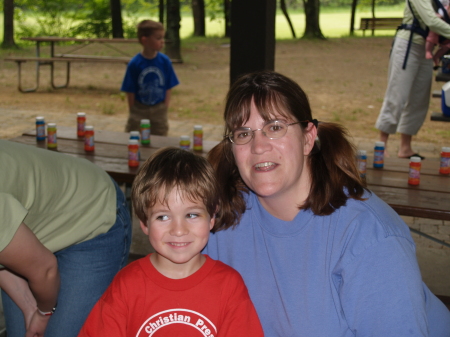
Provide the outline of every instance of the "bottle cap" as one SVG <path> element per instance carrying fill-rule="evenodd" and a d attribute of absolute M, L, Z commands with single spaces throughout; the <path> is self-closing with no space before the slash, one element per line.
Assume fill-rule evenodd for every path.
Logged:
<path fill-rule="evenodd" d="M 77 115 L 79 117 L 85 117 L 86 115 L 86 113 L 84 112 L 78 112 Z"/>
<path fill-rule="evenodd" d="M 140 136 L 140 132 L 138 131 L 130 131 L 130 137 L 138 137 Z"/>
<path fill-rule="evenodd" d="M 85 131 L 90 131 L 94 130 L 94 127 L 90 125 L 86 126 L 85 127 Z"/>
<path fill-rule="evenodd" d="M 56 123 L 48 123 L 47 126 L 50 127 L 56 127 Z"/>
<path fill-rule="evenodd" d="M 442 152 L 450 152 L 450 147 L 442 147 Z"/>
<path fill-rule="evenodd" d="M 148 119 L 142 119 L 141 122 L 141 124 L 150 124 L 150 120 Z"/>
<path fill-rule="evenodd" d="M 410 162 L 421 162 L 421 158 L 416 156 L 414 156 L 410 158 Z"/>
<path fill-rule="evenodd" d="M 181 135 L 183 136 L 180 136 L 180 140 L 184 141 L 189 140 L 190 140 L 190 137 L 185 135 Z"/>
<path fill-rule="evenodd" d="M 367 155 L 367 151 L 365 150 L 358 150 L 357 152 L 358 156 L 366 156 Z"/>
<path fill-rule="evenodd" d="M 376 141 L 378 142 L 375 142 L 375 146 L 382 147 L 386 146 L 385 145 L 385 142 L 380 141 Z"/>
<path fill-rule="evenodd" d="M 38 116 L 37 118 L 36 116 L 36 121 L 43 121 L 44 119 L 44 117 L 42 116 Z"/>
<path fill-rule="evenodd" d="M 128 142 L 129 145 L 139 145 L 139 143 L 137 139 L 130 139 Z"/>
<path fill-rule="evenodd" d="M 194 130 L 202 130 L 202 125 L 194 125 Z"/>

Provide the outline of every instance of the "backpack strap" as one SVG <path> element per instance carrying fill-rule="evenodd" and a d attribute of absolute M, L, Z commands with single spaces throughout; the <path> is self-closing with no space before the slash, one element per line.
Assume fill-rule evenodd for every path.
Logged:
<path fill-rule="evenodd" d="M 425 39 L 426 39 L 428 35 L 429 30 L 428 26 L 425 30 L 421 28 L 420 23 L 418 19 L 415 15 L 411 5 L 410 0 L 407 0 L 408 5 L 411 12 L 413 16 L 413 23 L 411 24 L 406 24 L 402 23 L 399 27 L 398 25 L 397 31 L 401 29 L 408 30 L 410 31 L 410 36 L 408 40 L 408 43 L 406 52 L 403 64 L 402 69 L 406 69 L 407 62 L 412 42 L 413 34 L 415 33 L 420 35 Z M 433 0 L 436 1 L 440 3 L 439 0 Z M 443 7 L 441 3 L 441 7 Z"/>

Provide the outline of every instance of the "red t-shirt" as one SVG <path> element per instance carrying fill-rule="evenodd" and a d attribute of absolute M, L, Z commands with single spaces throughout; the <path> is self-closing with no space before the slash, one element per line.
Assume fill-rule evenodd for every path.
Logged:
<path fill-rule="evenodd" d="M 130 264 L 120 271 L 104 294 L 93 308 L 78 337 L 124 336 L 143 337 L 160 337 L 181 336 L 185 337 L 250 336 L 254 337 L 263 336 L 262 328 L 246 287 L 239 273 L 227 265 L 207 257 L 206 262 L 198 271 L 184 279 L 171 279 L 164 276 L 157 271 L 150 261 L 150 255 Z"/>

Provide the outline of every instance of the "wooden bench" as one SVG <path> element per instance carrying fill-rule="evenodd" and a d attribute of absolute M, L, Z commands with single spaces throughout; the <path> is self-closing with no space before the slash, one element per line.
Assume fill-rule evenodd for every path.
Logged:
<path fill-rule="evenodd" d="M 374 31 L 377 30 L 396 30 L 402 23 L 403 18 L 393 17 L 390 18 L 361 18 L 359 31 L 360 30 L 364 31 L 363 32 L 363 36 L 365 36 L 365 31 L 367 30 L 371 30 L 372 32 L 372 36 L 374 35 Z"/>
<path fill-rule="evenodd" d="M 18 90 L 24 93 L 35 92 L 39 86 L 40 70 L 39 72 L 40 66 L 49 65 L 50 67 L 50 78 L 51 86 L 55 89 L 65 88 L 68 87 L 70 79 L 70 64 L 74 62 L 89 62 L 112 63 L 128 64 L 132 57 L 108 57 L 98 56 L 70 55 L 70 57 L 61 56 L 59 57 L 8 57 L 4 58 L 4 61 L 16 62 L 18 66 Z M 36 83 L 34 87 L 23 89 L 22 80 L 22 69 L 21 64 L 28 62 L 36 62 Z M 54 79 L 54 62 L 66 62 L 66 79 L 64 84 L 60 85 L 56 85 Z"/>

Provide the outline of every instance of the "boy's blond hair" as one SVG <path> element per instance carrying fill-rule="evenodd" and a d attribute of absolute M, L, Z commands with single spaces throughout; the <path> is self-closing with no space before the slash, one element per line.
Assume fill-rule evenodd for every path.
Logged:
<path fill-rule="evenodd" d="M 163 25 L 159 22 L 151 20 L 142 20 L 137 26 L 137 36 L 139 40 L 140 41 L 142 37 L 146 37 L 150 36 L 156 31 L 161 30 L 165 30 Z"/>
<path fill-rule="evenodd" d="M 218 212 L 220 204 L 220 193 L 213 168 L 205 158 L 188 151 L 173 147 L 161 148 L 149 158 L 146 161 L 140 169 L 134 181 L 132 188 L 131 197 L 134 210 L 140 221 L 147 224 L 149 208 L 153 207 L 158 200 L 163 204 L 167 204 L 167 200 L 170 193 L 174 188 L 181 192 L 182 198 L 187 198 L 191 201 L 201 201 L 205 206 L 209 215 L 212 217 Z M 162 194 L 164 200 L 159 200 Z"/>

